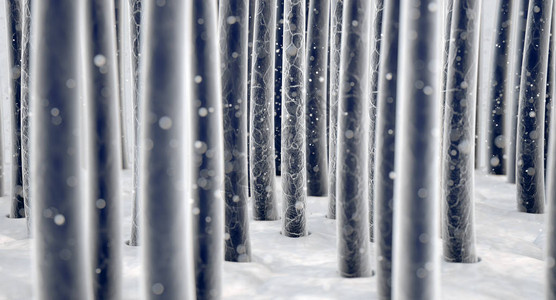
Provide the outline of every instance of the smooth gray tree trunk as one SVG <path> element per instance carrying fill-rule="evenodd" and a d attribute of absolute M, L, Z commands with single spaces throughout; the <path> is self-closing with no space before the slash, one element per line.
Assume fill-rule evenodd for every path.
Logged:
<path fill-rule="evenodd" d="M 30 157 L 29 138 L 29 125 L 29 94 L 29 69 L 30 47 L 30 30 L 31 10 L 32 0 L 22 0 L 22 16 L 22 41 L 21 64 L 21 147 L 22 179 L 23 195 L 25 211 L 25 215 L 27 219 L 28 228 L 30 231 L 31 213 L 31 209 L 30 208 L 31 202 L 29 194 L 30 188 L 30 172 L 29 161 Z"/>
<path fill-rule="evenodd" d="M 399 57 L 398 44 L 399 36 L 400 0 L 386 1 L 384 5 L 380 64 L 378 82 L 376 133 L 376 165 L 374 187 L 375 230 L 377 277 L 377 291 L 379 299 L 392 299 L 392 256 L 393 234 L 393 206 L 395 171 L 395 138 L 397 134 L 397 128 L 396 111 L 397 103 L 398 61 Z"/>
<path fill-rule="evenodd" d="M 191 23 L 193 35 L 189 43 L 192 47 L 191 60 L 188 61 L 191 67 L 192 81 L 191 99 L 197 99 L 190 102 L 192 113 L 192 131 L 193 151 L 191 176 L 194 182 L 192 194 L 193 202 L 193 244 L 196 290 L 196 299 L 220 299 L 222 295 L 222 273 L 224 254 L 224 208 L 222 194 L 224 189 L 223 146 L 223 131 L 220 63 L 217 28 L 217 9 L 214 1 L 194 1 L 186 7 L 192 14 Z"/>
<path fill-rule="evenodd" d="M 89 3 L 87 18 L 91 25 L 87 27 L 89 42 L 85 65 L 91 80 L 88 105 L 89 114 L 91 118 L 91 128 L 89 144 L 91 148 L 91 197 L 93 201 L 91 219 L 92 243 L 91 251 L 93 262 L 93 291 L 96 299 L 122 299 L 122 269 L 121 198 L 121 139 L 119 135 L 119 86 L 116 50 L 116 40 L 114 10 L 114 2 L 109 0 L 94 0 Z"/>
<path fill-rule="evenodd" d="M 396 156 L 394 215 L 393 299 L 438 299 L 440 284 L 439 280 L 440 268 L 437 246 L 439 207 L 440 149 L 440 85 L 440 60 L 442 48 L 440 18 L 442 13 L 439 1 L 404 0 L 401 7 L 400 24 L 399 73 L 397 93 L 398 98 L 397 117 L 400 121 L 396 138 Z M 417 13 L 420 17 L 414 18 Z"/>
<path fill-rule="evenodd" d="M 35 195 L 32 210 L 33 220 L 34 268 L 36 276 L 34 295 L 37 299 L 89 299 L 92 294 L 91 262 L 87 256 L 87 237 L 86 230 L 91 225 L 87 223 L 86 213 L 90 205 L 84 191 L 86 178 L 81 167 L 84 161 L 82 140 L 78 134 L 81 130 L 82 102 L 84 83 L 82 79 L 82 45 L 80 40 L 84 33 L 84 2 L 75 1 L 41 0 L 33 3 L 32 20 L 32 49 L 30 59 L 30 97 L 33 116 L 31 120 L 31 154 L 30 159 L 31 177 L 31 194 Z"/>

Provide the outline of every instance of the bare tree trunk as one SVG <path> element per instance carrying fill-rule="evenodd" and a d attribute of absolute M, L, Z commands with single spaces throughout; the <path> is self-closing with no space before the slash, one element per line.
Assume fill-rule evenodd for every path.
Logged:
<path fill-rule="evenodd" d="M 376 155 L 375 159 L 376 165 L 374 186 L 375 212 L 375 233 L 377 249 L 376 255 L 377 267 L 377 292 L 380 299 L 392 299 L 392 256 L 393 234 L 393 207 L 395 171 L 395 138 L 397 134 L 397 125 L 396 114 L 397 100 L 398 64 L 399 53 L 398 49 L 399 29 L 400 0 L 394 1 L 386 1 L 384 5 L 380 64 L 378 82 L 376 133 Z"/>
<path fill-rule="evenodd" d="M 219 26 L 222 85 L 224 144 L 225 186 L 225 257 L 226 261 L 247 262 L 251 261 L 251 249 L 249 235 L 249 222 L 247 207 L 248 196 L 247 185 L 247 70 L 248 0 L 233 0 L 231 1 L 221 1 L 219 9 Z"/>
<path fill-rule="evenodd" d="M 546 87 L 548 59 L 548 51 L 553 1 L 545 0 L 531 0 L 529 3 L 525 44 L 521 75 L 518 117 L 516 155 L 517 206 L 519 211 L 530 213 L 544 213 L 544 207 L 544 122 Z"/>
<path fill-rule="evenodd" d="M 285 0 L 284 9 L 284 30 L 283 43 L 284 47 L 283 60 L 282 121 L 282 163 L 283 219 L 282 234 L 289 237 L 299 237 L 307 235 L 306 220 L 306 199 L 307 195 L 306 188 L 305 105 L 305 18 L 306 5 L 305 0 Z"/>
<path fill-rule="evenodd" d="M 441 66 L 437 65 L 440 60 L 442 45 L 440 30 L 441 9 L 437 1 L 406 0 L 401 2 L 399 63 L 397 96 L 398 96 L 397 116 L 400 121 L 396 138 L 396 168 L 394 217 L 393 299 L 438 299 L 440 266 L 436 238 L 438 234 L 438 217 L 440 165 L 440 91 L 438 86 Z M 420 17 L 414 18 L 417 13 Z"/>
<path fill-rule="evenodd" d="M 368 143 L 369 133 L 368 129 L 369 119 L 369 71 L 371 8 L 370 2 L 366 0 L 346 0 L 344 3 L 342 43 L 343 51 L 341 55 L 338 125 L 337 172 L 337 217 L 338 253 L 339 273 L 345 277 L 364 277 L 372 275 L 370 261 L 368 187 Z"/>
<path fill-rule="evenodd" d="M 30 174 L 29 161 L 30 157 L 29 138 L 29 99 L 29 69 L 30 47 L 30 30 L 31 10 L 32 0 L 22 0 L 22 16 L 22 41 L 21 64 L 21 139 L 22 185 L 23 191 L 22 189 L 25 209 L 25 215 L 27 219 L 28 228 L 30 231 L 31 225 L 31 210 L 30 208 L 31 202 L 29 194 L 30 188 Z"/>
<path fill-rule="evenodd" d="M 86 210 L 89 206 L 84 190 L 86 177 L 83 173 L 81 166 L 84 161 L 81 137 L 75 133 L 81 131 L 82 102 L 77 100 L 83 95 L 82 64 L 82 50 L 81 38 L 84 33 L 84 2 L 74 1 L 42 0 L 33 3 L 32 20 L 32 49 L 30 58 L 31 106 L 34 115 L 31 120 L 31 154 L 30 161 L 33 202 L 34 264 L 38 281 L 34 295 L 39 299 L 90 299 L 92 293 L 90 261 L 86 256 L 88 244 L 84 233 L 89 226 L 86 222 Z"/>

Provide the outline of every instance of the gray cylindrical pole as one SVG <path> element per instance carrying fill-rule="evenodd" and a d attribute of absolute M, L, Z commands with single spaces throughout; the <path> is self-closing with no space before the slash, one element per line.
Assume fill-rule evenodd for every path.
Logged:
<path fill-rule="evenodd" d="M 143 9 L 143 23 L 141 35 L 146 39 L 142 46 L 141 83 L 143 87 L 140 93 L 140 119 L 141 128 L 139 164 L 141 175 L 139 184 L 141 212 L 140 217 L 141 224 L 142 258 L 144 269 L 143 279 L 144 297 L 148 299 L 191 299 L 193 294 L 192 274 L 187 271 L 192 262 L 188 256 L 190 245 L 187 244 L 187 221 L 191 221 L 186 214 L 187 201 L 183 183 L 185 179 L 185 143 L 183 131 L 186 121 L 184 117 L 186 98 L 186 55 L 187 36 L 184 32 L 189 19 L 186 15 L 188 8 L 185 1 L 177 0 L 168 0 L 157 4 L 153 1 L 147 1 Z"/>
<path fill-rule="evenodd" d="M 440 156 L 440 100 L 439 79 L 441 67 L 439 64 L 442 46 L 440 24 L 441 9 L 439 1 L 403 0 L 401 4 L 400 27 L 400 40 L 397 97 L 398 95 L 397 117 L 399 121 L 396 139 L 396 170 L 394 210 L 393 299 L 438 299 L 440 266 L 436 238 L 438 234 L 439 200 Z"/>
<path fill-rule="evenodd" d="M 506 170 L 508 183 L 516 183 L 516 154 L 517 120 L 520 89 L 522 62 L 523 62 L 524 44 L 529 0 L 514 0 L 512 8 L 511 36 L 510 43 L 511 43 L 509 57 L 509 77 L 507 81 L 506 93 L 508 97 L 507 115 L 508 119 L 507 122 L 508 126 L 506 135 L 508 136 L 506 148 L 507 150 L 507 163 Z"/>
<path fill-rule="evenodd" d="M 310 0 L 308 16 L 306 67 L 306 79 L 305 77 L 307 91 L 306 102 L 306 154 L 307 194 L 310 196 L 326 196 L 328 193 L 328 184 L 327 180 L 328 174 L 326 127 L 326 103 L 328 43 L 329 9 L 329 0 Z"/>
<path fill-rule="evenodd" d="M 396 91 L 398 76 L 398 56 L 400 0 L 384 2 L 384 4 L 380 66 L 378 81 L 376 132 L 376 165 L 374 187 L 375 232 L 377 271 L 377 292 L 380 299 L 391 299 L 392 293 L 392 259 L 393 225 L 393 210 L 395 159 L 395 138 L 397 134 L 396 117 L 397 95 Z"/>
<path fill-rule="evenodd" d="M 93 291 L 96 299 L 122 299 L 122 248 L 121 225 L 121 141 L 119 133 L 119 85 L 117 67 L 115 21 L 113 0 L 94 0 L 88 6 L 89 17 L 91 24 L 88 28 L 88 35 L 91 39 L 86 64 L 91 75 L 91 83 L 90 99 L 88 106 L 91 117 L 92 132 L 90 133 L 91 161 L 91 174 L 93 209 L 91 216 L 92 241 L 91 250 L 93 262 Z"/>
<path fill-rule="evenodd" d="M 488 153 L 487 162 L 487 169 L 489 173 L 501 175 L 506 173 L 506 147 L 505 128 L 506 124 L 505 119 L 506 106 L 508 96 L 505 92 L 507 79 L 509 75 L 508 68 L 511 26 L 510 27 L 511 17 L 512 1 L 499 1 L 499 6 L 497 12 L 497 19 L 496 32 L 492 65 L 492 73 L 490 79 L 490 95 L 489 100 L 487 148 Z"/>
<path fill-rule="evenodd" d="M 472 0 L 454 0 L 451 28 L 451 34 L 454 38 L 451 42 L 449 55 L 445 105 L 442 158 L 443 172 L 442 187 L 444 202 L 442 206 L 443 212 L 443 226 L 442 231 L 444 260 L 451 262 L 473 263 L 477 261 L 475 245 L 474 216 L 474 164 L 475 154 L 474 150 L 477 83 L 479 29 L 480 1 Z"/>
<path fill-rule="evenodd" d="M 11 207 L 9 216 L 12 218 L 20 218 L 25 217 L 23 190 L 21 135 L 21 60 L 22 30 L 21 17 L 22 19 L 21 0 L 9 0 L 7 4 L 9 24 L 8 30 L 11 44 L 9 48 L 11 59 L 9 66 L 10 68 L 10 95 L 12 119 L 12 163 L 11 186 Z"/>
<path fill-rule="evenodd" d="M 372 6 L 372 12 L 370 52 L 369 92 L 370 96 L 369 109 L 369 130 L 368 151 L 369 155 L 368 162 L 368 187 L 369 217 L 370 240 L 374 242 L 374 209 L 375 171 L 375 162 L 376 148 L 375 144 L 376 134 L 377 103 L 379 62 L 381 52 L 383 15 L 384 5 L 384 0 L 374 0 Z"/>
<path fill-rule="evenodd" d="M 336 198 L 337 168 L 337 137 L 338 115 L 338 106 L 340 79 L 339 75 L 341 55 L 342 50 L 341 46 L 342 26 L 342 21 L 344 0 L 331 0 L 330 5 L 331 22 L 330 29 L 330 80 L 329 93 L 330 97 L 329 104 L 329 173 L 328 177 L 329 179 L 329 199 L 327 217 L 331 219 L 336 219 Z"/>
<path fill-rule="evenodd" d="M 133 192 L 132 215 L 131 233 L 129 243 L 132 246 L 137 246 L 139 243 L 139 218 L 141 206 L 139 196 L 140 171 L 139 160 L 141 130 L 140 118 L 139 114 L 141 109 L 140 105 L 139 94 L 140 55 L 141 49 L 140 41 L 141 33 L 141 16 L 143 7 L 142 0 L 129 0 L 130 22 L 131 53 L 132 63 L 131 68 L 132 76 L 132 90 L 131 95 L 132 95 L 134 139 L 135 143 L 133 153 L 134 153 L 133 178 Z"/>
<path fill-rule="evenodd" d="M 34 295 L 39 299 L 90 299 L 92 292 L 90 262 L 86 256 L 88 247 L 86 229 L 90 226 L 86 222 L 85 208 L 90 206 L 85 202 L 84 186 L 85 182 L 81 167 L 84 160 L 80 135 L 81 125 L 81 100 L 83 83 L 81 79 L 81 56 L 82 46 L 79 41 L 83 35 L 83 2 L 76 1 L 42 0 L 33 3 L 32 20 L 32 49 L 30 57 L 31 108 L 33 115 L 31 121 L 31 152 L 30 161 L 32 189 L 30 194 L 35 195 L 32 210 L 33 220 L 34 266 L 37 280 L 35 284 Z"/>
<path fill-rule="evenodd" d="M 29 195 L 30 187 L 30 174 L 29 161 L 30 157 L 29 150 L 29 95 L 29 69 L 30 47 L 30 30 L 31 10 L 32 0 L 22 0 L 22 16 L 21 14 L 22 22 L 21 78 L 21 144 L 22 180 L 22 190 L 25 208 L 25 215 L 27 219 L 28 227 L 30 230 L 31 211 L 30 207 L 31 203 Z"/>
<path fill-rule="evenodd" d="M 248 196 L 247 183 L 247 45 L 248 23 L 248 1 L 244 0 L 220 1 L 219 12 L 220 45 L 222 88 L 224 141 L 225 189 L 225 257 L 226 261 L 247 262 L 251 260 L 251 252 L 247 206 Z"/>
<path fill-rule="evenodd" d="M 283 66 L 282 115 L 282 181 L 283 201 L 282 234 L 289 237 L 299 237 L 307 235 L 306 220 L 306 183 L 305 132 L 305 17 L 306 4 L 304 0 L 285 0 L 284 7 Z"/>
<path fill-rule="evenodd" d="M 345 277 L 363 277 L 372 275 L 370 260 L 368 186 L 368 145 L 369 71 L 371 4 L 366 0 L 345 0 L 344 5 L 342 43 L 343 52 L 341 56 L 339 103 L 337 136 L 338 140 L 337 153 L 337 208 L 338 260 L 340 274 Z"/>
<path fill-rule="evenodd" d="M 220 65 L 217 28 L 217 9 L 214 1 L 191 1 L 188 7 L 192 14 L 191 24 L 193 35 L 189 42 L 192 46 L 190 65 L 193 79 L 191 97 L 197 101 L 191 101 L 192 119 L 192 137 L 194 150 L 192 176 L 194 186 L 192 191 L 193 205 L 193 245 L 196 288 L 197 299 L 217 299 L 221 298 L 223 260 L 224 256 L 224 212 L 222 194 L 224 188 L 222 110 Z"/>
<path fill-rule="evenodd" d="M 274 68 L 276 0 L 256 0 L 253 42 L 253 50 L 251 76 L 250 121 L 250 154 L 251 188 L 253 203 L 253 214 L 255 220 L 278 220 L 275 185 L 274 130 Z"/>
<path fill-rule="evenodd" d="M 516 152 L 516 174 L 517 196 L 517 207 L 519 211 L 530 213 L 544 213 L 544 126 L 545 102 L 548 59 L 548 49 L 553 1 L 545 0 L 531 0 L 529 4 L 521 76 L 519 101 Z"/>

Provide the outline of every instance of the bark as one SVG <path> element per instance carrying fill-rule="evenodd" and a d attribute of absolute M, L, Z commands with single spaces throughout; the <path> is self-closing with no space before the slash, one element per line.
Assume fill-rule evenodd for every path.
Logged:
<path fill-rule="evenodd" d="M 475 245 L 474 216 L 474 147 L 477 86 L 478 54 L 480 2 L 475 0 L 454 0 L 453 7 L 451 34 L 455 38 L 451 41 L 448 66 L 444 123 L 442 158 L 443 170 L 443 226 L 442 230 L 444 259 L 450 262 L 472 263 L 477 261 Z"/>
<path fill-rule="evenodd" d="M 275 24 L 276 0 L 261 0 L 256 2 L 255 12 L 253 50 L 251 77 L 250 132 L 250 153 L 251 185 L 253 204 L 253 214 L 255 220 L 278 220 L 278 213 L 275 194 L 275 187 L 274 130 L 274 64 L 275 42 Z"/>
<path fill-rule="evenodd" d="M 441 54 L 442 44 L 440 30 L 440 18 L 441 10 L 437 1 L 408 0 L 401 2 L 399 64 L 397 116 L 400 121 L 396 138 L 396 158 L 394 216 L 393 295 L 393 299 L 439 299 L 439 275 L 440 267 L 437 250 L 439 190 L 440 166 L 440 103 L 439 86 L 440 66 L 436 65 Z M 411 17 L 419 13 L 419 18 Z"/>
<path fill-rule="evenodd" d="M 342 21 L 344 0 L 331 0 L 330 5 L 331 22 L 330 33 L 330 81 L 329 92 L 330 96 L 329 105 L 329 174 L 329 200 L 327 217 L 331 219 L 336 219 L 336 194 L 337 172 L 337 138 L 338 116 L 338 107 L 340 80 L 339 72 L 340 68 L 341 52 Z"/>
<path fill-rule="evenodd" d="M 22 11 L 21 0 L 9 0 L 7 4 L 9 25 L 8 31 L 11 38 L 10 48 L 9 49 L 11 60 L 9 65 L 10 71 L 10 96 L 12 119 L 12 154 L 11 195 L 11 207 L 9 217 L 14 218 L 21 218 L 25 217 L 23 189 L 21 134 L 21 83 L 22 27 Z"/>
<path fill-rule="evenodd" d="M 146 299 L 193 299 L 193 278 L 190 272 L 191 258 L 187 241 L 187 226 L 191 218 L 186 213 L 187 204 L 185 191 L 182 185 L 186 178 L 184 151 L 187 145 L 184 139 L 183 129 L 186 122 L 183 117 L 185 109 L 187 88 L 184 84 L 188 78 L 184 67 L 188 62 L 189 55 L 185 55 L 188 35 L 183 33 L 189 19 L 185 12 L 189 9 L 185 2 L 180 0 L 168 0 L 161 5 L 156 5 L 154 1 L 146 1 L 142 13 L 142 36 L 146 41 L 142 43 L 141 82 L 140 129 L 139 165 L 141 174 L 139 184 L 141 212 L 140 216 L 141 224 L 142 258 L 144 269 L 142 280 Z"/>
<path fill-rule="evenodd" d="M 222 114 L 221 84 L 219 70 L 220 66 L 215 3 L 211 1 L 192 1 L 188 10 L 192 12 L 191 24 L 193 32 L 193 36 L 189 43 L 193 46 L 190 64 L 194 82 L 190 96 L 198 101 L 190 103 L 193 114 L 192 137 L 194 149 L 192 177 L 195 185 L 192 192 L 193 204 L 193 243 L 196 290 L 197 299 L 221 299 L 222 273 L 224 249 L 223 230 L 224 232 L 223 201 L 221 194 L 224 188 Z"/>
<path fill-rule="evenodd" d="M 393 234 L 393 210 L 395 159 L 395 138 L 397 134 L 397 123 L 396 118 L 397 96 L 396 90 L 398 79 L 398 60 L 399 56 L 398 49 L 400 0 L 386 1 L 384 5 L 380 64 L 378 82 L 376 133 L 376 165 L 374 187 L 375 212 L 376 216 L 375 231 L 377 272 L 377 291 L 379 299 L 392 299 L 392 256 Z"/>
<path fill-rule="evenodd" d="M 531 0 L 529 4 L 521 77 L 519 101 L 516 152 L 516 168 L 517 206 L 519 211 L 530 213 L 544 213 L 544 123 L 547 72 L 549 40 L 552 10 L 552 1 L 544 0 Z"/>
<path fill-rule="evenodd" d="M 248 198 L 247 185 L 247 72 L 248 0 L 220 1 L 219 11 L 220 47 L 222 86 L 224 142 L 225 188 L 225 260 L 237 262 L 251 262 L 251 248 L 250 244 L 247 205 Z"/>
<path fill-rule="evenodd" d="M 329 0 L 311 0 L 308 15 L 307 47 L 306 66 L 306 85 L 307 89 L 306 100 L 306 148 L 307 194 L 310 196 L 326 196 L 328 193 L 328 184 L 327 180 L 328 174 L 326 127 L 326 113 L 327 67 L 328 39 L 329 13 Z"/>
<path fill-rule="evenodd" d="M 30 47 L 30 26 L 31 10 L 32 0 L 22 0 L 21 4 L 22 31 L 21 74 L 21 151 L 22 183 L 23 191 L 22 189 L 25 211 L 25 215 L 27 218 L 28 229 L 30 229 L 31 215 L 31 203 L 29 194 L 30 188 L 30 174 L 29 161 L 30 157 L 29 138 L 29 85 L 29 69 Z"/>
<path fill-rule="evenodd" d="M 506 135 L 508 136 L 507 145 L 507 163 L 506 170 L 508 183 L 516 183 L 516 154 L 517 120 L 519 101 L 521 74 L 525 44 L 524 44 L 528 11 L 529 0 L 514 0 L 512 8 L 512 31 L 510 43 L 511 44 L 509 58 L 510 58 L 509 65 L 509 77 L 507 81 L 506 92 L 508 95 L 508 118 L 507 123 L 509 127 Z"/>
<path fill-rule="evenodd" d="M 76 99 L 81 99 L 84 84 L 81 79 L 82 51 L 80 40 L 83 35 L 84 21 L 84 2 L 73 1 L 41 0 L 33 3 L 32 20 L 32 42 L 33 48 L 30 55 L 31 68 L 30 79 L 31 84 L 30 97 L 33 114 L 31 121 L 31 143 L 33 149 L 41 149 L 31 153 L 30 161 L 32 189 L 30 194 L 35 195 L 32 208 L 34 240 L 34 266 L 37 281 L 34 294 L 39 299 L 88 299 L 92 293 L 90 261 L 86 255 L 87 237 L 84 233 L 89 226 L 85 213 L 85 207 L 89 207 L 84 193 L 85 181 L 82 171 L 83 156 L 82 140 L 77 133 L 81 129 L 82 103 Z"/>
<path fill-rule="evenodd" d="M 282 234 L 289 237 L 299 237 L 307 235 L 306 220 L 306 200 L 307 194 L 306 190 L 305 125 L 305 49 L 305 0 L 285 0 L 284 7 L 284 30 L 283 43 L 284 47 L 283 64 L 282 115 L 282 181 L 283 201 Z"/>
<path fill-rule="evenodd" d="M 337 134 L 338 141 L 337 164 L 337 215 L 338 255 L 339 271 L 342 277 L 364 277 L 373 275 L 370 264 L 369 229 L 368 182 L 368 144 L 369 133 L 368 129 L 369 119 L 369 69 L 371 9 L 371 3 L 366 0 L 348 0 L 344 2 L 342 46 L 343 51 L 341 55 L 338 125 Z"/>
<path fill-rule="evenodd" d="M 91 198 L 94 203 L 91 221 L 92 238 L 93 278 L 93 292 L 96 299 L 122 299 L 122 244 L 120 219 L 121 211 L 121 141 L 118 128 L 119 124 L 119 87 L 117 67 L 115 22 L 114 15 L 114 3 L 109 0 L 96 0 L 89 3 L 89 16 L 91 24 L 89 28 L 90 49 L 86 58 L 86 64 L 91 77 L 91 87 L 88 104 L 91 118 L 90 146 L 92 151 L 91 158 L 91 171 L 92 189 Z"/>

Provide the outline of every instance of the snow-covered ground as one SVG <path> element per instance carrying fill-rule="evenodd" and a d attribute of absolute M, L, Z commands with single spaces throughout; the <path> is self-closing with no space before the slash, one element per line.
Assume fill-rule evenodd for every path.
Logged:
<path fill-rule="evenodd" d="M 224 263 L 223 299 L 376 299 L 376 278 L 345 279 L 338 275 L 336 261 L 336 222 L 325 217 L 327 209 L 327 197 L 308 197 L 308 226 L 311 236 L 300 238 L 288 238 L 280 235 L 281 221 L 251 221 L 250 225 L 253 259 L 252 263 Z M 534 215 L 516 212 L 515 185 L 506 183 L 504 177 L 477 173 L 475 196 L 477 248 L 481 261 L 475 264 L 457 264 L 443 262 L 441 275 L 442 299 L 543 299 L 543 240 L 544 215 Z M 27 237 L 26 220 L 1 217 L 0 222 L 0 299 L 32 299 L 31 240 Z M 122 245 L 124 249 L 124 299 L 139 299 L 141 267 L 139 261 L 139 248 Z M 125 206 L 123 224 L 126 240 L 129 233 L 131 208 L 131 174 L 125 170 L 123 179 Z M 9 206 L 8 198 L 3 196 L 0 200 L 0 212 L 7 214 Z"/>

